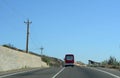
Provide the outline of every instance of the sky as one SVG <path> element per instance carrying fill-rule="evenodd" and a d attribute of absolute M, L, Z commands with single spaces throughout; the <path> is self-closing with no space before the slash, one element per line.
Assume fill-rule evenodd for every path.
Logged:
<path fill-rule="evenodd" d="M 95 61 L 100 62 L 110 58 L 110 56 L 113 56 L 117 58 L 117 60 L 120 60 L 120 7 L 120 0 L 0 0 L 0 45 L 7 44 L 11 44 L 16 47 L 25 50 L 26 48 L 26 31 L 27 25 L 23 22 L 29 19 L 32 23 L 30 25 L 29 47 L 29 51 L 32 51 L 36 53 L 40 54 L 40 49 L 41 45 L 44 49 L 42 54 L 55 57 L 62 59 L 64 59 L 65 54 L 74 54 L 75 56 L 75 60 L 77 61 L 81 61 L 85 63 L 87 63 L 89 59 Z"/>

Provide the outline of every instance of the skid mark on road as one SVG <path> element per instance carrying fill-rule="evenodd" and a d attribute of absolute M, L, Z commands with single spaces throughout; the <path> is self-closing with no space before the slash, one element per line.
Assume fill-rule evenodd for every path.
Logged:
<path fill-rule="evenodd" d="M 56 78 L 65 68 L 66 67 L 62 68 L 59 72 L 55 74 L 52 78 Z"/>
<path fill-rule="evenodd" d="M 109 72 L 98 69 L 94 68 L 89 68 L 92 69 L 102 72 L 111 76 L 115 78 L 120 78 L 120 77 L 116 75 Z"/>

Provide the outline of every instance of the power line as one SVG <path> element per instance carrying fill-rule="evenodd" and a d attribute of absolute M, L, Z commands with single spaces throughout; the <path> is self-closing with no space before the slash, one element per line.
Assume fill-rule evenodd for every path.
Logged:
<path fill-rule="evenodd" d="M 3 2 L 1 3 L 5 3 L 4 4 L 7 8 L 8 10 L 12 12 L 13 15 L 14 13 L 14 16 L 18 16 L 24 18 L 25 18 L 25 15 L 19 12 L 18 13 L 18 9 L 17 11 L 14 6 L 13 8 L 10 4 L 10 2 L 9 4 L 7 0 L 0 0 Z M 29 40 L 29 37 L 32 38 L 28 35 L 30 35 L 29 28 L 29 26 L 28 25 L 32 23 L 33 22 L 28 22 L 28 19 L 27 22 L 23 22 L 27 24 L 27 34 L 26 45 L 26 52 L 28 53 Z M 40 48 L 39 47 L 41 46 L 37 46 L 38 48 L 37 47 L 38 51 Z M 33 41 L 33 40 L 32 39 L 32 41 Z M 35 40 L 34 39 L 34 41 L 35 41 Z"/>
<path fill-rule="evenodd" d="M 42 49 L 40 48 L 43 48 L 43 46 L 40 47 L 40 46 L 36 44 L 35 40 L 32 39 L 30 35 L 30 40 L 31 44 L 32 44 L 37 48 L 33 48 L 34 50 L 38 50 L 38 51 Z M 43 55 L 43 49 L 41 52 L 40 54 Z M 36 42 L 40 44 L 38 41 Z"/>
<path fill-rule="evenodd" d="M 26 16 L 25 15 L 17 11 L 16 9 L 11 6 L 13 5 L 11 5 L 5 0 L 1 0 L 4 4 L 14 15 L 14 16 L 18 16 L 24 18 L 25 20 Z"/>
<path fill-rule="evenodd" d="M 39 47 L 36 43 L 37 42 L 33 42 L 36 41 L 32 39 L 31 35 L 29 35 L 30 40 L 31 44 L 35 46 L 36 47 L 38 48 L 34 48 L 32 49 L 37 49 L 38 51 Z"/>

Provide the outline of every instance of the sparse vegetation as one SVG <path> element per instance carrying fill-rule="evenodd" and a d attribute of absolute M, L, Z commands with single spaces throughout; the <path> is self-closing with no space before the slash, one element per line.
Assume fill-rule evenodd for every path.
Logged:
<path fill-rule="evenodd" d="M 12 45 L 13 44 L 8 43 L 10 44 L 6 44 L 2 45 L 2 46 L 13 49 L 15 49 L 17 48 Z"/>
<path fill-rule="evenodd" d="M 79 61 L 75 62 L 80 65 L 85 65 L 83 62 Z"/>
<path fill-rule="evenodd" d="M 101 65 L 103 67 L 113 68 L 118 69 L 120 68 L 120 62 L 115 59 L 117 58 L 110 56 L 109 59 L 102 62 Z"/>
<path fill-rule="evenodd" d="M 59 59 L 56 58 L 43 55 L 44 56 L 41 56 L 43 61 L 47 63 L 48 65 L 53 66 L 57 66 L 58 67 L 62 65 L 63 63 L 63 61 Z"/>
<path fill-rule="evenodd" d="M 42 62 L 43 61 L 47 63 L 47 65 L 52 66 L 61 66 L 63 63 L 63 61 L 57 58 L 47 56 L 43 55 L 40 55 L 34 52 L 29 51 L 29 54 L 32 54 L 38 56 L 42 58 Z M 26 53 L 25 51 L 17 48 L 10 44 L 5 44 L 1 46 L 5 47 L 18 51 Z"/>
<path fill-rule="evenodd" d="M 23 52 L 25 52 L 25 51 L 17 48 L 11 44 L 5 44 L 1 46 L 5 47 L 15 50 Z"/>
<path fill-rule="evenodd" d="M 50 59 L 48 57 L 42 56 L 42 61 L 46 62 L 48 66 L 50 63 Z"/>
<path fill-rule="evenodd" d="M 110 55 L 109 59 L 105 60 L 101 62 L 97 62 L 89 60 L 90 64 L 88 64 L 88 66 L 99 67 L 104 67 L 109 68 L 120 69 L 120 61 L 118 61 L 115 57 L 111 56 Z"/>

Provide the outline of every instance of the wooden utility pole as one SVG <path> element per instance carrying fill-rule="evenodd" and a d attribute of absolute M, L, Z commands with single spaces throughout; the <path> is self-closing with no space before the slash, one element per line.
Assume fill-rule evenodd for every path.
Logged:
<path fill-rule="evenodd" d="M 43 49 L 44 49 L 41 45 L 40 51 L 41 49 L 41 55 L 43 55 Z"/>
<path fill-rule="evenodd" d="M 26 23 L 25 20 L 24 23 L 27 24 L 27 33 L 26 37 L 27 35 L 26 40 L 26 53 L 28 53 L 28 49 L 29 37 L 29 25 L 33 22 L 29 22 L 29 18 Z"/>

